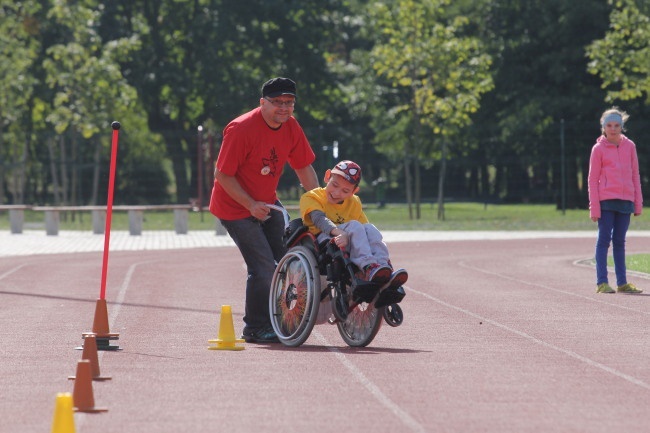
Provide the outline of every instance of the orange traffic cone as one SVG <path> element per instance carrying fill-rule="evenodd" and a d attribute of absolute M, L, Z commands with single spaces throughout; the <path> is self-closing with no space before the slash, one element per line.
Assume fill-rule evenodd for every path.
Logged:
<path fill-rule="evenodd" d="M 73 393 L 74 407 L 75 411 L 84 412 L 91 412 L 91 413 L 107 411 L 107 408 L 99 408 L 95 406 L 92 384 L 92 368 L 89 360 L 79 360 L 77 366 L 77 370 Z"/>
<path fill-rule="evenodd" d="M 75 428 L 73 406 L 73 398 L 71 393 L 57 393 L 56 402 L 54 415 L 51 432 L 54 433 L 75 433 Z"/>
<path fill-rule="evenodd" d="M 100 372 L 99 362 L 98 357 L 98 353 L 96 341 L 96 335 L 93 333 L 89 333 L 85 335 L 83 348 L 82 359 L 90 361 L 92 374 L 92 380 L 99 381 L 109 380 L 112 378 L 109 376 L 102 376 Z M 76 376 L 69 376 L 68 379 L 72 380 L 76 379 Z"/>
<path fill-rule="evenodd" d="M 110 344 L 110 340 L 114 340 L 119 339 L 119 333 L 113 333 L 109 332 L 109 327 L 106 299 L 97 299 L 92 332 L 87 332 L 82 334 L 82 338 L 83 338 L 92 333 L 96 334 L 96 342 L 98 350 L 121 350 L 120 346 L 112 345 Z"/>
<path fill-rule="evenodd" d="M 246 340 L 235 338 L 234 326 L 232 316 L 231 306 L 227 305 L 222 305 L 221 309 L 220 324 L 218 332 L 218 338 L 207 342 L 217 345 L 208 347 L 209 350 L 243 350 L 245 346 L 237 346 L 236 343 L 242 343 Z"/>

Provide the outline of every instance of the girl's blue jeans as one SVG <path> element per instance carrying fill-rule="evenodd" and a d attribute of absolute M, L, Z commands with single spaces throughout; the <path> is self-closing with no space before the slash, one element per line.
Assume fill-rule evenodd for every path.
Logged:
<path fill-rule="evenodd" d="M 613 256 L 617 285 L 620 286 L 627 283 L 626 274 L 625 251 L 625 246 L 626 234 L 629 227 L 631 214 L 602 210 L 601 217 L 598 221 L 598 235 L 595 253 L 597 284 L 608 283 L 607 266 L 607 258 L 609 246 L 611 241 L 613 248 Z"/>

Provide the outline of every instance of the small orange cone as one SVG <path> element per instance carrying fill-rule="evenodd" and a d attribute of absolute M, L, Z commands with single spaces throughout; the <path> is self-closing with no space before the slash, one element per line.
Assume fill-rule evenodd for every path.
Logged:
<path fill-rule="evenodd" d="M 71 393 L 58 393 L 56 399 L 55 411 L 52 426 L 51 433 L 75 433 L 75 428 L 73 406 L 73 398 Z"/>
<path fill-rule="evenodd" d="M 96 334 L 96 342 L 98 350 L 121 350 L 120 346 L 112 345 L 110 344 L 110 340 L 114 340 L 119 339 L 119 333 L 113 333 L 109 332 L 109 327 L 106 299 L 97 299 L 92 332 L 87 332 L 82 334 L 82 338 L 83 338 L 92 333 Z"/>
<path fill-rule="evenodd" d="M 112 378 L 109 376 L 101 376 L 98 357 L 98 353 L 96 341 L 96 335 L 93 333 L 88 333 L 84 338 L 84 343 L 83 348 L 82 359 L 90 361 L 92 374 L 92 380 L 99 381 L 109 380 Z M 76 379 L 76 376 L 69 376 L 68 379 L 72 380 Z"/>
<path fill-rule="evenodd" d="M 91 412 L 91 413 L 107 411 L 107 408 L 97 408 L 95 405 L 92 384 L 92 368 L 89 360 L 79 360 L 77 366 L 77 370 L 73 393 L 74 407 L 75 411 L 84 412 Z"/>
<path fill-rule="evenodd" d="M 242 343 L 246 340 L 236 338 L 235 335 L 232 315 L 231 306 L 227 305 L 222 305 L 221 309 L 220 326 L 218 332 L 218 338 L 207 342 L 217 345 L 208 347 L 209 350 L 243 350 L 245 346 L 237 346 L 236 343 Z"/>

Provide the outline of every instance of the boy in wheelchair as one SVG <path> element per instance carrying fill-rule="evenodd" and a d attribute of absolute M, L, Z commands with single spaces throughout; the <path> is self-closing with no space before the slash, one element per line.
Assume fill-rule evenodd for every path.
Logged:
<path fill-rule="evenodd" d="M 379 230 L 369 222 L 363 210 L 360 199 L 357 195 L 361 178 L 361 167 L 357 164 L 348 160 L 339 162 L 334 168 L 326 170 L 324 180 L 327 185 L 323 188 L 316 188 L 303 194 L 300 201 L 300 210 L 303 223 L 317 239 L 319 243 L 329 240 L 349 255 L 349 259 L 359 270 L 356 276 L 363 280 L 374 283 L 374 290 L 380 292 L 375 302 L 376 308 L 400 302 L 405 295 L 401 286 L 408 280 L 408 272 L 403 269 L 393 270 L 387 247 Z"/>

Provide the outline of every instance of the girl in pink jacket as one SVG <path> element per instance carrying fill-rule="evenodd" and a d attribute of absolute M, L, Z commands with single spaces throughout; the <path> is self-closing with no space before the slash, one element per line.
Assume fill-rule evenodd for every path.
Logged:
<path fill-rule="evenodd" d="M 595 252 L 597 293 L 612 293 L 616 291 L 608 285 L 607 258 L 610 241 L 613 245 L 613 255 L 618 292 L 631 293 L 642 293 L 634 284 L 626 282 L 625 242 L 631 214 L 637 216 L 641 214 L 643 204 L 638 161 L 635 144 L 622 133 L 629 115 L 615 107 L 603 113 L 600 120 L 602 133 L 591 150 L 588 183 L 590 216 L 593 222 L 598 222 L 598 235 Z"/>

